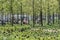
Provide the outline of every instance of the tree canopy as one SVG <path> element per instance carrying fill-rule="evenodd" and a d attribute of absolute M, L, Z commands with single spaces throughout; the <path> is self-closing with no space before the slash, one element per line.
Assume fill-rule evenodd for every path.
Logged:
<path fill-rule="evenodd" d="M 48 7 L 48 3 L 49 5 L 49 9 L 50 13 L 57 12 L 58 12 L 59 6 L 59 4 L 57 0 L 41 0 L 43 1 L 39 0 L 34 0 L 34 9 L 35 14 L 36 13 L 40 14 L 39 13 L 41 9 L 42 6 L 42 9 L 43 13 L 47 13 Z M 20 13 L 21 5 L 22 2 L 22 9 L 23 11 L 21 12 L 26 13 L 32 14 L 33 13 L 32 9 L 33 11 L 33 6 L 32 8 L 33 4 L 33 1 L 32 3 L 33 0 L 16 0 L 12 0 L 12 3 L 13 13 Z M 0 0 L 0 10 L 1 12 L 3 6 L 3 9 L 4 13 L 9 13 L 10 12 L 11 0 Z"/>

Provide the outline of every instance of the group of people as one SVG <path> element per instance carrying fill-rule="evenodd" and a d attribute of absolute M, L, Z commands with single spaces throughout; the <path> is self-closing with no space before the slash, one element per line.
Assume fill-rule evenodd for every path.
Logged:
<path fill-rule="evenodd" d="M 14 15 L 13 19 L 12 18 L 12 17 L 7 16 L 5 19 L 5 17 L 2 19 L 0 19 L 0 25 L 3 21 L 4 24 L 8 22 L 11 22 L 13 20 L 13 24 L 18 24 L 16 23 L 20 24 L 23 23 L 24 24 L 28 24 L 30 20 L 31 22 L 33 19 L 33 17 L 31 16 L 23 16 L 22 19 L 20 14 L 18 18 L 17 19 L 17 15 Z M 39 17 L 35 17 L 34 21 L 36 24 L 40 23 L 40 18 Z M 29 18 L 28 19 L 28 17 L 29 17 Z"/>
<path fill-rule="evenodd" d="M 14 24 L 18 24 L 16 23 L 20 24 L 22 22 L 24 24 L 28 24 L 28 19 L 26 18 L 22 18 L 22 20 L 20 19 L 15 19 L 14 17 L 13 22 Z"/>
<path fill-rule="evenodd" d="M 16 23 L 21 24 L 21 22 L 24 24 L 28 24 L 28 18 L 26 17 L 22 18 L 22 21 L 21 18 L 18 18 L 18 20 L 15 16 L 13 19 L 13 24 L 18 24 Z M 4 16 L 2 20 L 0 16 L 0 24 L 3 24 L 1 23 L 5 24 L 12 21 L 12 19 L 8 17 L 5 18 Z"/>

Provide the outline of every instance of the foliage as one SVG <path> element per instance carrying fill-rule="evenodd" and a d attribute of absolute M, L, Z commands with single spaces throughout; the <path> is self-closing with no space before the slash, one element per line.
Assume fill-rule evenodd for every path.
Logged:
<path fill-rule="evenodd" d="M 56 0 L 41 0 L 43 1 L 39 0 L 34 0 L 34 9 L 35 13 L 38 13 L 39 15 L 40 11 L 42 5 L 42 9 L 43 13 L 47 13 L 48 7 L 48 1 L 49 3 L 49 9 L 50 13 L 57 12 L 59 7 L 58 1 Z M 14 0 L 12 1 L 13 13 L 20 13 L 21 5 L 22 2 L 23 10 L 22 8 L 23 12 L 23 13 L 27 13 L 32 14 L 33 13 L 32 8 L 33 10 L 32 6 L 33 6 L 32 0 Z M 9 13 L 10 11 L 11 0 L 0 0 L 0 11 L 2 8 L 2 4 L 3 6 L 4 9 L 3 9 L 5 13 Z"/>
<path fill-rule="evenodd" d="M 7 25 L 4 27 L 1 26 L 0 29 L 0 40 L 58 40 L 56 39 L 60 40 L 60 32 L 58 28 L 47 28 L 47 29 L 40 27 L 42 28 L 30 28 L 32 29 L 27 28 L 28 26 L 27 25 L 23 25 L 22 28 L 24 27 L 25 30 L 21 31 L 21 27 L 19 25 L 19 27 L 16 25 L 12 27 Z"/>

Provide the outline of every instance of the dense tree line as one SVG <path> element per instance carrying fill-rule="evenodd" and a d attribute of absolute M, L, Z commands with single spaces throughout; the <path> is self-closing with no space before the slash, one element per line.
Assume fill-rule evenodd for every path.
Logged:
<path fill-rule="evenodd" d="M 18 18 L 19 16 L 18 16 L 20 14 L 20 15 L 24 15 L 24 14 L 31 15 L 33 16 L 33 27 L 35 25 L 36 17 L 39 16 L 40 20 L 39 20 L 39 24 L 42 26 L 43 26 L 44 23 L 43 22 L 44 20 L 43 20 L 43 16 L 45 16 L 46 19 L 45 21 L 45 23 L 49 25 L 50 24 L 51 16 L 53 16 L 53 20 L 52 21 L 54 25 L 54 19 L 56 18 L 54 16 L 55 16 L 55 14 L 59 14 L 60 13 L 59 11 L 60 11 L 60 1 L 59 0 L 0 0 L 0 14 L 1 14 L 2 18 L 3 19 L 3 15 L 11 14 L 12 16 L 10 16 L 11 17 L 11 23 L 13 27 L 13 21 L 14 21 L 14 14 L 17 14 L 17 24 L 18 24 L 18 20 L 20 19 Z M 21 17 L 21 26 L 23 21 L 22 20 L 24 19 Z M 2 25 L 3 25 L 3 21 L 2 21 Z M 60 19 L 58 16 L 58 19 Z M 59 16 L 59 15 L 58 15 Z"/>

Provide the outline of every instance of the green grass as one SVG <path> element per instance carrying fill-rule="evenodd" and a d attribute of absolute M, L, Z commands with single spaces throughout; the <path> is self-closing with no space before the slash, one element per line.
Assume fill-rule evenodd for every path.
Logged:
<path fill-rule="evenodd" d="M 56 24 L 49 26 L 51 25 L 46 25 L 42 27 L 43 26 L 33 27 L 29 25 L 23 25 L 21 26 L 20 24 L 16 25 L 18 24 L 14 24 L 14 26 L 8 25 L 8 24 L 4 26 L 0 26 L 0 40 L 60 40 L 60 30 L 59 32 L 60 29 L 58 25 L 54 25 Z M 59 29 L 59 30 L 58 31 L 58 29 Z"/>

